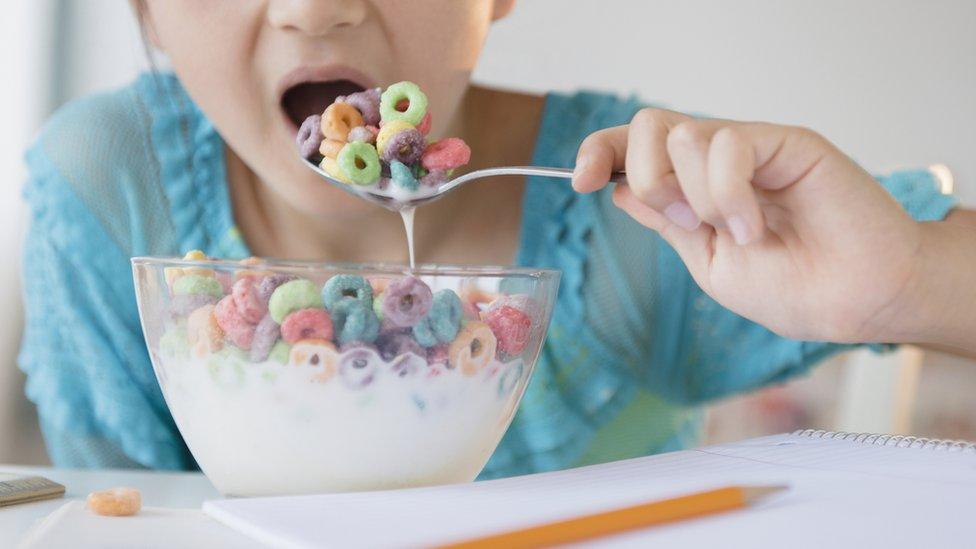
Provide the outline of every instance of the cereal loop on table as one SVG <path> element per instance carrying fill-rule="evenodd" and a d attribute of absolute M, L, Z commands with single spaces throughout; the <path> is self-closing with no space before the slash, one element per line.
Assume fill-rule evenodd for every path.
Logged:
<path fill-rule="evenodd" d="M 117 487 L 112 489 L 90 493 L 87 497 L 87 507 L 97 515 L 118 517 L 136 515 L 141 509 L 141 495 L 138 489 L 126 487 Z"/>
<path fill-rule="evenodd" d="M 343 142 L 347 141 L 349 131 L 355 127 L 364 125 L 364 121 L 360 112 L 353 106 L 347 103 L 332 103 L 323 113 L 321 122 L 322 126 L 322 133 L 325 138 Z"/>
<path fill-rule="evenodd" d="M 428 98 L 417 85 L 411 82 L 403 81 L 390 86 L 381 94 L 380 112 L 381 118 L 385 123 L 397 120 L 403 120 L 415 126 L 420 124 L 427 112 Z M 405 109 L 401 102 L 406 101 Z"/>
<path fill-rule="evenodd" d="M 370 144 L 359 142 L 346 143 L 341 150 L 337 159 L 338 166 L 350 181 L 357 185 L 370 185 L 374 183 L 380 178 L 381 168 L 380 161 L 376 149 Z"/>
<path fill-rule="evenodd" d="M 298 279 L 283 284 L 274 290 L 269 301 L 269 311 L 273 319 L 280 324 L 288 314 L 301 309 L 318 308 L 323 308 L 321 296 L 318 287 L 308 279 Z"/>
<path fill-rule="evenodd" d="M 373 296 L 373 289 L 371 285 L 365 278 L 355 275 L 336 275 L 329 279 L 323 287 L 322 292 L 322 299 L 326 308 L 330 310 L 341 300 L 347 298 L 351 298 L 362 301 L 368 306 L 372 306 Z"/>
<path fill-rule="evenodd" d="M 457 337 L 450 345 L 448 351 L 450 363 L 461 370 L 463 374 L 470 376 L 475 374 L 490 363 L 496 353 L 497 341 L 489 326 L 479 321 L 471 321 L 459 332 Z"/>
<path fill-rule="evenodd" d="M 299 341 L 309 339 L 331 340 L 333 335 L 333 326 L 331 318 L 328 312 L 322 309 L 303 309 L 295 311 L 286 316 L 280 328 L 281 337 L 288 343 L 295 344 Z"/>

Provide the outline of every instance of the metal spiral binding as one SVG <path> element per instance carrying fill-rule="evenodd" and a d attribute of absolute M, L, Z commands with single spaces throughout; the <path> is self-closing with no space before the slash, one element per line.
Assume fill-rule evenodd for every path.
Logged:
<path fill-rule="evenodd" d="M 903 435 L 892 435 L 807 429 L 794 431 L 791 435 L 813 438 L 847 440 L 858 443 L 892 447 L 925 449 L 976 453 L 976 443 L 959 440 L 935 439 Z"/>

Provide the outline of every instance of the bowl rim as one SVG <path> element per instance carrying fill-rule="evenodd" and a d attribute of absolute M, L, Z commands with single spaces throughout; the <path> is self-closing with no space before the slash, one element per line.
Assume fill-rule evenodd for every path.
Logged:
<path fill-rule="evenodd" d="M 355 273 L 402 275 L 407 274 L 423 276 L 460 276 L 497 277 L 520 276 L 547 279 L 560 277 L 562 271 L 555 269 L 513 266 L 421 264 L 411 269 L 409 265 L 380 262 L 337 262 L 302 260 L 288 260 L 273 258 L 258 258 L 261 263 L 243 264 L 238 260 L 217 259 L 197 260 L 186 260 L 176 256 L 137 256 L 130 259 L 131 266 L 166 267 L 190 267 L 247 270 L 254 270 L 264 268 L 315 271 L 328 270 Z"/>

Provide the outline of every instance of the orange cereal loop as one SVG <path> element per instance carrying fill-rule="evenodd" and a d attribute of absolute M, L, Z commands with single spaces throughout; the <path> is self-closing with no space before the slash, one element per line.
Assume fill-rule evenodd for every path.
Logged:
<path fill-rule="evenodd" d="M 214 314 L 215 306 L 210 304 L 194 310 L 187 319 L 187 339 L 196 357 L 201 358 L 219 350 L 223 347 L 224 334 L 218 323 Z"/>
<path fill-rule="evenodd" d="M 332 139 L 324 139 L 321 144 L 319 151 L 322 156 L 328 158 L 335 159 L 338 157 L 339 153 L 345 144 L 345 142 Z"/>
<path fill-rule="evenodd" d="M 349 131 L 355 127 L 364 125 L 364 121 L 360 112 L 353 106 L 346 103 L 334 103 L 324 110 L 322 117 L 322 133 L 325 138 L 342 142 L 347 142 Z"/>
<path fill-rule="evenodd" d="M 338 356 L 335 346 L 327 340 L 315 339 L 305 339 L 297 342 L 293 345 L 289 354 L 289 365 L 311 368 L 314 373 L 312 380 L 321 383 L 328 381 L 335 375 Z"/>
<path fill-rule="evenodd" d="M 267 271 L 245 269 L 236 272 L 234 276 L 235 281 L 244 278 L 263 278 L 274 273 Z M 260 258 L 252 256 L 239 261 L 239 265 L 252 266 L 262 265 L 266 262 Z"/>
<path fill-rule="evenodd" d="M 456 339 L 449 345 L 448 352 L 450 363 L 457 366 L 464 375 L 472 376 L 488 365 L 496 353 L 497 341 L 489 326 L 482 322 L 470 320 L 458 334 Z"/>
<path fill-rule="evenodd" d="M 97 515 L 106 516 L 131 516 L 137 514 L 141 508 L 141 495 L 137 489 L 125 487 L 118 487 L 107 490 L 90 493 L 87 498 L 87 507 Z"/>

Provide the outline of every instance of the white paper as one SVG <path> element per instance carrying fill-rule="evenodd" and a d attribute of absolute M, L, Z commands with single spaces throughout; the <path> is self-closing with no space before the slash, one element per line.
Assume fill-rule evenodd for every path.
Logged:
<path fill-rule="evenodd" d="M 730 545 L 754 547 L 906 547 L 954 545 L 971 536 L 972 494 L 976 493 L 976 454 L 884 447 L 841 441 L 782 435 L 565 471 L 470 484 L 385 492 L 225 500 L 205 502 L 204 512 L 231 527 L 274 547 L 411 547 L 435 545 L 732 484 L 789 484 L 791 490 L 750 509 L 634 532 L 600 540 L 606 546 L 679 546 Z"/>

